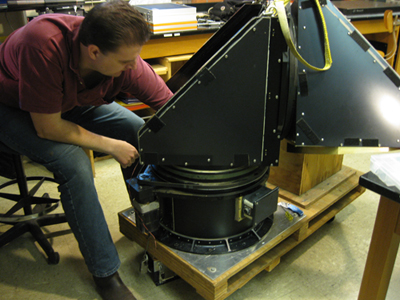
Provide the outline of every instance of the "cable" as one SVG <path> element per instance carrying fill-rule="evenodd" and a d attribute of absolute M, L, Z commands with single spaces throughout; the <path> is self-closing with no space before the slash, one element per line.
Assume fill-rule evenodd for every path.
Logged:
<path fill-rule="evenodd" d="M 138 217 L 141 221 L 144 228 L 146 232 L 149 236 L 148 237 L 149 240 L 150 236 L 154 239 L 154 246 L 156 250 L 157 248 L 157 241 L 155 237 L 152 233 L 146 226 L 143 220 L 138 213 L 135 212 L 135 217 Z"/>
<path fill-rule="evenodd" d="M 323 26 L 324 44 L 324 50 L 325 64 L 323 68 L 319 68 L 311 65 L 300 55 L 295 46 L 291 37 L 285 9 L 286 5 L 289 4 L 290 0 L 275 0 L 274 2 L 278 16 L 279 22 L 284 36 L 287 44 L 294 55 L 300 62 L 309 68 L 316 71 L 324 71 L 329 70 L 332 64 L 332 60 L 327 29 L 324 16 L 322 10 L 321 6 L 318 0 L 314 0 L 321 18 L 322 28 Z"/>
<path fill-rule="evenodd" d="M 394 26 L 392 36 L 393 34 L 393 43 L 394 41 L 393 49 L 388 53 L 384 56 L 385 60 L 387 60 L 387 61 L 393 58 L 397 51 L 397 42 L 396 31 L 396 27 L 398 27 L 397 23 L 398 17 L 397 15 L 393 23 Z"/>
<path fill-rule="evenodd" d="M 145 224 L 144 220 L 139 216 L 141 215 L 135 212 L 135 217 L 138 217 L 142 223 L 143 226 L 147 234 L 149 234 L 149 239 L 150 237 L 151 236 L 154 240 L 154 246 L 156 250 L 157 248 L 157 241 L 155 237 L 152 233 L 147 227 Z M 135 166 L 132 172 L 131 177 L 131 178 L 127 180 L 129 181 L 132 179 L 136 169 L 138 167 L 139 163 L 139 159 L 138 158 Z M 129 198 L 132 202 L 133 200 L 131 193 L 131 189 L 128 187 Z M 136 223 L 137 225 L 137 220 Z"/>

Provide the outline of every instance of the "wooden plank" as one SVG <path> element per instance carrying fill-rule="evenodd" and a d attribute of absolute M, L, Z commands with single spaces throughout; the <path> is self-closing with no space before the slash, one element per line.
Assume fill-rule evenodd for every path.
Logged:
<path fill-rule="evenodd" d="M 320 198 L 319 201 L 314 202 L 314 205 L 310 206 L 307 211 L 311 215 L 313 220 L 320 212 L 324 211 L 338 201 L 342 197 L 352 190 L 358 187 L 359 177 L 363 174 L 360 172 L 350 169 L 351 171 L 356 171 L 352 175 L 345 180 L 337 184 L 336 188 L 330 190 L 328 194 L 327 192 L 324 197 Z"/>
<path fill-rule="evenodd" d="M 313 218 L 309 220 L 309 227 L 307 233 L 307 237 L 313 233 L 333 218 L 338 213 L 365 191 L 365 189 L 359 186 L 354 189 L 351 192 L 347 197 L 349 200 L 348 202 L 342 201 L 338 201 L 333 204 L 329 206 L 324 210 L 323 214 L 316 214 Z M 318 207 L 313 209 L 318 210 Z M 356 197 L 353 196 L 356 195 Z"/>
<path fill-rule="evenodd" d="M 270 272 L 280 263 L 281 258 L 279 257 L 275 258 L 265 269 L 265 271 Z"/>
<path fill-rule="evenodd" d="M 296 241 L 301 241 L 305 239 L 307 237 L 309 224 L 307 223 L 297 231 L 293 234 L 293 238 L 294 237 Z"/>
<path fill-rule="evenodd" d="M 356 174 L 356 170 L 345 166 L 343 166 L 342 170 L 338 172 L 305 193 L 299 196 L 280 188 L 279 196 L 285 199 L 302 208 L 308 208 L 314 203 L 337 187 L 337 185 L 345 181 L 352 176 Z M 267 183 L 267 188 L 275 188 L 275 185 Z M 352 189 L 349 187 L 348 192 Z"/>

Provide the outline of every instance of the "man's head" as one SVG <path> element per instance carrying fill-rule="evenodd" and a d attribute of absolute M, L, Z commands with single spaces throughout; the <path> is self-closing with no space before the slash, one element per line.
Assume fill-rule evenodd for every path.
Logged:
<path fill-rule="evenodd" d="M 122 1 L 114 1 L 97 5 L 91 9 L 83 21 L 80 28 L 79 37 L 80 42 L 85 46 L 96 45 L 100 50 L 104 54 L 115 51 L 122 46 L 141 46 L 146 43 L 150 36 L 150 32 L 148 26 L 140 13 L 127 3 Z"/>

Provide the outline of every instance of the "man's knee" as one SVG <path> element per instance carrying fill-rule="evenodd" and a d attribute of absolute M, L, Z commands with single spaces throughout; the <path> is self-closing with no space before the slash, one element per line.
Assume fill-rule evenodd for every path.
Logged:
<path fill-rule="evenodd" d="M 79 176 L 80 180 L 88 177 L 91 181 L 93 176 L 91 164 L 89 158 L 83 149 L 80 147 L 72 145 L 66 145 L 62 151 L 58 150 L 53 152 L 53 159 L 43 165 L 47 168 L 52 172 L 53 172 L 56 178 L 62 181 L 68 181 Z"/>

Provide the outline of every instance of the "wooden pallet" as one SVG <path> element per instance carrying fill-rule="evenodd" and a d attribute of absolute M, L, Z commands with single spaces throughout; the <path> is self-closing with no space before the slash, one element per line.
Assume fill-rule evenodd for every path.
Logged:
<path fill-rule="evenodd" d="M 119 213 L 120 231 L 129 238 L 136 242 L 144 248 L 147 246 L 150 255 L 158 260 L 196 289 L 201 296 L 208 300 L 219 300 L 224 299 L 242 287 L 263 270 L 271 271 L 279 264 L 281 257 L 309 236 L 334 217 L 339 212 L 363 193 L 365 189 L 358 185 L 358 181 L 362 173 L 344 166 L 343 170 L 330 177 L 328 183 L 321 183 L 308 191 L 309 195 L 304 205 L 304 198 L 282 191 L 283 197 L 279 196 L 279 201 L 291 202 L 302 208 L 306 216 L 287 230 L 259 248 L 247 257 L 216 278 L 212 280 L 179 256 L 176 252 L 161 243 L 152 241 L 147 245 L 148 237 L 137 229 L 133 221 L 125 216 L 123 212 Z"/>

